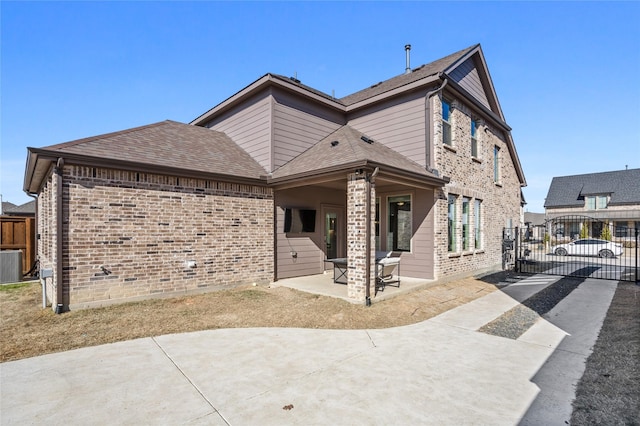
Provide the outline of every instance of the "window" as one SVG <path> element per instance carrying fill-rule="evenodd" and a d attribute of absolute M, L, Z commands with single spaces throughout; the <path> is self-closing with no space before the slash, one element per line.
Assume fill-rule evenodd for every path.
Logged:
<path fill-rule="evenodd" d="M 387 249 L 398 251 L 410 251 L 411 247 L 412 225 L 412 221 L 411 198 L 410 195 L 403 196 L 388 197 L 388 223 L 389 225 L 387 237 Z"/>
<path fill-rule="evenodd" d="M 631 235 L 630 229 L 628 227 L 628 222 L 614 222 L 615 232 L 615 237 L 621 238 L 634 236 L 636 235 Z"/>
<path fill-rule="evenodd" d="M 448 198 L 448 252 L 455 252 L 456 250 L 456 201 L 457 197 L 454 195 L 449 195 Z"/>
<path fill-rule="evenodd" d="M 599 209 L 603 209 L 607 208 L 607 196 L 597 196 L 596 199 L 596 208 Z"/>
<path fill-rule="evenodd" d="M 475 249 L 482 249 L 481 238 L 481 200 L 475 200 L 474 212 L 475 216 L 474 231 L 474 236 L 475 244 L 474 242 Z"/>
<path fill-rule="evenodd" d="M 469 250 L 470 244 L 470 231 L 469 226 L 470 216 L 469 218 L 470 199 L 465 197 L 464 197 L 462 201 L 462 248 L 464 251 Z"/>
<path fill-rule="evenodd" d="M 477 129 L 477 121 L 472 119 L 471 124 L 471 156 L 475 158 L 478 158 L 478 150 Z"/>
<path fill-rule="evenodd" d="M 606 195 L 600 195 L 596 196 L 585 196 L 585 206 L 587 210 L 605 209 L 607 208 L 608 198 Z"/>
<path fill-rule="evenodd" d="M 450 146 L 452 145 L 451 128 L 451 106 L 449 102 L 442 100 L 442 125 L 443 143 Z"/>
<path fill-rule="evenodd" d="M 494 146 L 494 163 L 493 168 L 494 180 L 495 184 L 500 182 L 500 149 L 498 146 Z"/>

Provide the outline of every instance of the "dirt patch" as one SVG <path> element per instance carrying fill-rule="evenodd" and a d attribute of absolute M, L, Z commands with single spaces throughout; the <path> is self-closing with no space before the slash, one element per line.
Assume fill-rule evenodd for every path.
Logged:
<path fill-rule="evenodd" d="M 123 304 L 100 308 L 74 311 L 56 315 L 49 309 L 41 309 L 41 286 L 37 283 L 0 288 L 0 361 L 15 360 L 44 354 L 144 337 L 219 328 L 282 327 L 337 329 L 369 329 L 393 327 L 420 322 L 494 291 L 496 287 L 487 281 L 500 281 L 499 275 L 481 279 L 468 278 L 435 286 L 376 303 L 369 307 L 355 305 L 339 299 L 306 293 L 282 287 L 244 287 L 206 294 Z"/>

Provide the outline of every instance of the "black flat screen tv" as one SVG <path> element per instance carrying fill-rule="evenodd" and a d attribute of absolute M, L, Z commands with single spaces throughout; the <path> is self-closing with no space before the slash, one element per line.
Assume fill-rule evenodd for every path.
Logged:
<path fill-rule="evenodd" d="M 316 210 L 309 209 L 289 208 L 285 208 L 284 227 L 284 233 L 290 233 L 315 232 Z"/>

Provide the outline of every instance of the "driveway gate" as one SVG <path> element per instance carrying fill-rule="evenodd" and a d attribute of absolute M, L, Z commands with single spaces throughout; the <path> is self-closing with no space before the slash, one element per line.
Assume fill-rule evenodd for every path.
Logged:
<path fill-rule="evenodd" d="M 548 220 L 542 225 L 510 229 L 505 229 L 503 235 L 503 264 L 505 268 L 511 267 L 518 272 L 534 273 L 639 282 L 639 260 L 640 228 L 622 226 L 616 221 L 616 225 L 586 216 L 576 215 L 567 215 Z"/>

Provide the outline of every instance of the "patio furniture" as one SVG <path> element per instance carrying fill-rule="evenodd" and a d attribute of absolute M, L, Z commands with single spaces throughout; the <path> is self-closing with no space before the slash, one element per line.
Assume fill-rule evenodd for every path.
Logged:
<path fill-rule="evenodd" d="M 376 251 L 376 289 L 381 288 L 383 291 L 386 284 L 394 284 L 399 288 L 400 284 L 399 271 L 400 257 L 390 257 L 393 252 Z M 334 283 L 347 284 L 348 263 L 347 258 L 335 258 L 333 259 L 325 259 L 325 262 L 333 263 L 334 271 Z"/>
<path fill-rule="evenodd" d="M 384 257 L 376 262 L 376 290 L 384 291 L 385 285 L 393 285 L 399 288 L 400 286 L 400 257 Z"/>
<path fill-rule="evenodd" d="M 334 268 L 334 283 L 347 284 L 347 258 L 335 258 L 333 259 L 326 259 L 325 262 L 329 262 L 333 264 Z"/>

